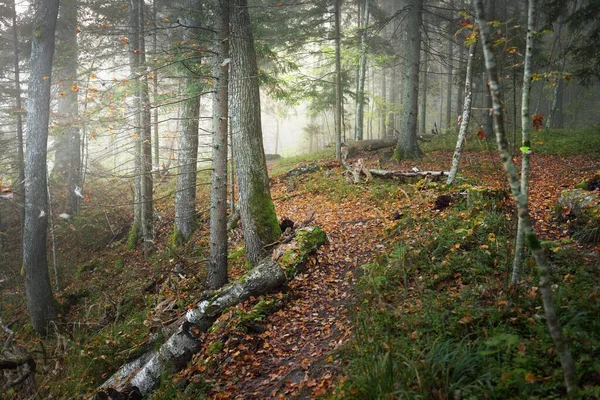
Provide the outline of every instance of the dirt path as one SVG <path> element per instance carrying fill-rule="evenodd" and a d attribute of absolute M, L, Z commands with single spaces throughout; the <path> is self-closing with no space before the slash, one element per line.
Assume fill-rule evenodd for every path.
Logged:
<path fill-rule="evenodd" d="M 314 211 L 315 223 L 323 227 L 328 234 L 330 243 L 320 249 L 314 262 L 307 266 L 307 270 L 290 283 L 284 308 L 266 318 L 266 331 L 259 334 L 238 334 L 227 337 L 220 355 L 215 357 L 218 373 L 212 374 L 211 397 L 217 399 L 271 399 L 310 398 L 330 392 L 340 375 L 341 365 L 329 354 L 348 339 L 351 329 L 348 313 L 357 269 L 383 249 L 384 228 L 390 224 L 392 212 L 411 206 L 407 195 L 398 193 L 396 198 L 383 200 L 378 202 L 364 198 L 335 202 L 322 195 L 302 194 L 286 198 L 286 186 L 279 182 L 272 187 L 272 194 L 275 199 L 278 214 L 300 222 Z M 567 160 L 553 156 L 534 157 L 532 168 L 531 209 L 543 236 L 560 236 L 565 234 L 551 219 L 551 211 L 560 191 L 593 174 L 600 167 L 600 160 L 586 157 L 572 157 Z M 463 173 L 486 186 L 506 187 L 505 176 L 498 159 L 487 153 L 466 153 L 463 159 Z M 384 167 L 390 169 L 410 169 L 413 165 L 423 169 L 445 169 L 450 163 L 451 153 L 442 153 L 416 162 L 388 163 Z M 377 163 L 374 158 L 368 163 Z"/>

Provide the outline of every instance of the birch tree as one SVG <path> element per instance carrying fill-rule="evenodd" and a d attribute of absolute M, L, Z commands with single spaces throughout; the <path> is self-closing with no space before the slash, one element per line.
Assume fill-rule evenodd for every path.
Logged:
<path fill-rule="evenodd" d="M 483 6 L 483 0 L 474 0 L 477 22 L 480 29 L 480 39 L 483 48 L 485 63 L 493 104 L 494 128 L 499 151 L 501 156 L 514 199 L 516 203 L 519 217 L 522 221 L 522 227 L 528 245 L 532 252 L 537 264 L 540 277 L 539 289 L 542 295 L 542 300 L 547 324 L 562 366 L 566 388 L 569 393 L 574 393 L 577 389 L 573 360 L 568 345 L 561 328 L 552 299 L 549 265 L 539 241 L 533 229 L 531 218 L 529 214 L 527 198 L 521 189 L 515 166 L 512 159 L 504 129 L 504 119 L 499 82 L 498 78 L 497 67 L 491 47 L 491 39 L 490 28 L 485 17 Z"/>
<path fill-rule="evenodd" d="M 464 105 L 459 133 L 452 161 L 452 166 L 449 173 L 448 178 L 446 183 L 449 185 L 453 184 L 457 173 L 461 155 L 471 115 L 472 93 L 473 60 L 476 47 L 474 43 L 470 45 L 469 50 L 466 73 L 464 93 L 465 97 Z"/>
<path fill-rule="evenodd" d="M 35 331 L 41 334 L 47 334 L 48 324 L 57 317 L 56 303 L 53 295 L 48 272 L 46 244 L 48 220 L 47 171 L 46 159 L 50 103 L 52 62 L 55 46 L 55 30 L 60 0 L 36 0 L 34 4 L 34 18 L 31 51 L 31 71 L 28 90 L 28 108 L 25 165 L 25 218 L 23 236 L 23 263 L 28 310 L 31 323 Z"/>
<path fill-rule="evenodd" d="M 524 71 L 522 89 L 521 114 L 522 134 L 522 159 L 520 189 L 526 206 L 528 206 L 529 180 L 530 170 L 530 149 L 531 145 L 530 140 L 530 96 L 532 72 L 533 35 L 535 19 L 535 0 L 528 0 L 528 22 L 526 44 L 526 50 L 524 64 Z M 525 237 L 522 218 L 519 214 L 518 221 L 516 239 L 515 245 L 511 283 L 516 284 L 520 278 L 522 261 L 524 251 Z"/>
<path fill-rule="evenodd" d="M 258 80 L 258 70 L 249 13 L 246 0 L 232 0 L 230 14 L 231 33 L 230 37 L 231 55 L 231 99 L 232 133 L 237 178 L 239 189 L 241 223 L 242 221 L 247 259 L 254 265 L 258 264 L 268 252 L 268 247 L 276 241 L 281 233 L 270 192 L 262 136 L 260 100 Z"/>

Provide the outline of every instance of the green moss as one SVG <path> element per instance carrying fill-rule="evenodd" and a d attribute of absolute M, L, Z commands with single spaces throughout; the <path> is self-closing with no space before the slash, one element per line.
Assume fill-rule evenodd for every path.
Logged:
<path fill-rule="evenodd" d="M 292 279 L 298 269 L 303 263 L 310 253 L 315 249 L 326 242 L 327 237 L 324 231 L 319 227 L 310 227 L 301 229 L 296 232 L 295 239 L 298 245 L 284 251 L 282 255 L 277 260 L 278 263 L 285 272 L 287 279 Z"/>
<path fill-rule="evenodd" d="M 234 261 L 239 259 L 243 256 L 245 251 L 245 247 L 243 246 L 241 246 L 239 247 L 230 253 L 228 255 L 228 259 Z"/>
<path fill-rule="evenodd" d="M 120 257 L 116 259 L 114 265 L 115 270 L 119 271 L 123 269 L 125 264 L 123 259 L 124 258 Z"/>
<path fill-rule="evenodd" d="M 178 230 L 176 226 L 174 226 L 173 229 L 169 243 L 170 246 L 175 247 L 181 246 L 185 241 L 185 240 L 182 233 Z"/>
<path fill-rule="evenodd" d="M 141 236 L 141 225 L 138 223 L 134 223 L 131 227 L 128 234 L 127 243 L 127 250 L 131 250 L 135 248 L 137 243 Z"/>
<path fill-rule="evenodd" d="M 90 272 L 97 268 L 98 266 L 96 260 L 92 260 L 88 262 L 80 265 L 76 268 L 77 276 L 79 276 L 85 273 Z"/>
<path fill-rule="evenodd" d="M 319 227 L 312 227 L 299 230 L 296 233 L 296 239 L 299 244 L 299 250 L 305 253 L 309 252 L 318 247 L 326 242 L 327 238 L 326 233 Z"/>
<path fill-rule="evenodd" d="M 208 354 L 212 354 L 213 355 L 217 354 L 221 352 L 223 348 L 223 342 L 219 341 L 215 341 L 217 342 L 214 342 L 209 345 L 207 350 Z"/>
<path fill-rule="evenodd" d="M 275 242 L 281 234 L 281 231 L 273 202 L 270 196 L 268 188 L 264 188 L 264 183 L 256 173 L 252 178 L 252 183 L 254 195 L 249 197 L 249 211 L 256 223 L 257 233 L 262 242 L 267 244 Z"/>

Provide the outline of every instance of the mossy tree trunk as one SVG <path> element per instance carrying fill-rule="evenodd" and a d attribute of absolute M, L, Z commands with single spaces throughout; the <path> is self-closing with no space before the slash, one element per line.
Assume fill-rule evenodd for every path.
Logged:
<path fill-rule="evenodd" d="M 517 207 L 519 217 L 522 221 L 522 227 L 528 244 L 536 261 L 540 278 L 539 288 L 542 295 L 542 301 L 545 313 L 546 321 L 549 330 L 562 366 L 567 391 L 572 394 L 577 391 L 574 362 L 557 316 L 552 297 L 549 262 L 546 258 L 540 243 L 533 229 L 531 218 L 529 214 L 527 198 L 522 191 L 515 167 L 509 150 L 508 143 L 504 129 L 504 119 L 500 87 L 495 59 L 491 46 L 491 37 L 490 28 L 485 17 L 483 5 L 483 0 L 474 0 L 476 13 L 484 55 L 486 68 L 493 102 L 494 129 L 499 150 L 507 176 Z"/>
<path fill-rule="evenodd" d="M 278 239 L 281 233 L 271 197 L 262 137 L 260 100 L 257 64 L 250 19 L 246 0 L 233 0 L 230 6 L 231 32 L 230 40 L 231 52 L 231 98 L 232 136 L 240 201 L 240 208 L 247 258 L 253 264 L 257 264 L 267 253 L 267 247 Z"/>

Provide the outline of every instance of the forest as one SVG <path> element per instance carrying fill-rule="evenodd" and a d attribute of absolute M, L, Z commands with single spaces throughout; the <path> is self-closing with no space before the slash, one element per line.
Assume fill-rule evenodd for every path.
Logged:
<path fill-rule="evenodd" d="M 0 0 L 0 399 L 596 399 L 600 398 L 600 44 L 600 1 L 589 0 Z"/>

